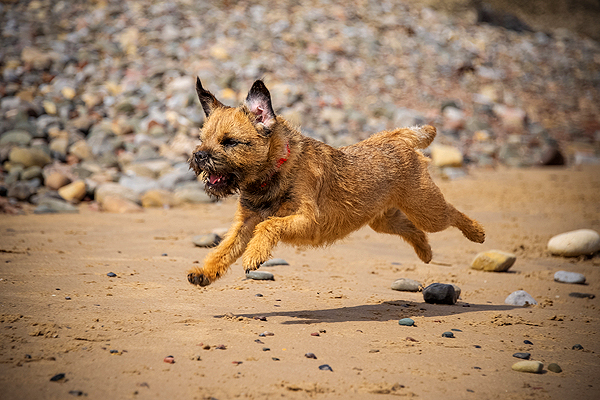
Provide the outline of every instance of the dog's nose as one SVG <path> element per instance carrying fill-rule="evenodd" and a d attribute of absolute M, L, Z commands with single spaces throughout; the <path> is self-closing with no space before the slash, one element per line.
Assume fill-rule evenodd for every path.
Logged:
<path fill-rule="evenodd" d="M 209 156 L 209 155 L 207 152 L 203 151 L 199 151 L 194 153 L 194 158 L 196 162 L 197 163 L 201 164 L 206 162 L 208 160 Z"/>

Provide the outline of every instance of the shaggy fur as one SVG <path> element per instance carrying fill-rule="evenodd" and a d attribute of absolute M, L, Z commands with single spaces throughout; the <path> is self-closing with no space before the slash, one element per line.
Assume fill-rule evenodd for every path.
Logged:
<path fill-rule="evenodd" d="M 378 133 L 359 143 L 337 149 L 303 135 L 285 120 L 274 113 L 269 92 L 262 81 L 255 81 L 244 104 L 236 108 L 225 107 L 209 92 L 204 89 L 198 78 L 196 90 L 207 118 L 201 132 L 201 143 L 194 151 L 189 161 L 190 166 L 205 182 L 206 192 L 220 198 L 239 192 L 239 201 L 234 223 L 223 240 L 206 258 L 203 267 L 192 268 L 188 274 L 189 283 L 206 286 L 224 274 L 241 255 L 244 270 L 254 270 L 270 258 L 272 249 L 280 241 L 295 245 L 319 246 L 329 244 L 366 225 L 378 232 L 398 235 L 413 247 L 419 258 L 427 264 L 433 256 L 425 232 L 437 232 L 454 225 L 471 241 L 482 243 L 486 234 L 481 226 L 446 202 L 441 192 L 427 172 L 428 159 L 415 149 L 426 148 L 434 139 L 437 130 L 430 126 L 397 129 Z"/>

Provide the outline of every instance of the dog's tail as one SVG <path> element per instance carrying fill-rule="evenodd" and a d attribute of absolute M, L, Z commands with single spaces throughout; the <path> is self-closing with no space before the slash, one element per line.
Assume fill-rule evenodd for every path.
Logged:
<path fill-rule="evenodd" d="M 410 146 L 414 148 L 423 149 L 429 146 L 433 141 L 436 135 L 436 130 L 434 126 L 428 125 L 422 126 L 416 126 L 408 128 L 402 128 L 397 130 L 397 132 L 402 131 L 403 137 Z"/>

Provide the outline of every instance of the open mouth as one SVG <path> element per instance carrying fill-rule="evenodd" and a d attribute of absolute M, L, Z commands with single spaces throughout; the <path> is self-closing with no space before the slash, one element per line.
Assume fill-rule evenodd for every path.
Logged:
<path fill-rule="evenodd" d="M 212 186 L 227 185 L 228 177 L 225 175 L 209 174 L 207 183 Z"/>

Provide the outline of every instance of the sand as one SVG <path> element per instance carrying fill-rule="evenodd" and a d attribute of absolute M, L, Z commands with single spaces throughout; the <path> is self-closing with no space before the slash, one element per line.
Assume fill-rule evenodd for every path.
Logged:
<path fill-rule="evenodd" d="M 365 228 L 326 249 L 298 249 L 281 245 L 273 253 L 291 265 L 261 268 L 274 274 L 276 281 L 247 281 L 238 262 L 225 277 L 207 288 L 197 288 L 186 282 L 186 268 L 201 261 L 209 250 L 193 246 L 191 237 L 229 226 L 235 206 L 235 198 L 220 203 L 167 210 L 151 209 L 135 214 L 112 214 L 97 212 L 88 204 L 80 204 L 80 214 L 0 216 L 0 398 L 5 399 L 65 399 L 81 395 L 88 399 L 251 399 L 382 399 L 394 396 L 433 399 L 600 399 L 600 257 L 557 258 L 547 254 L 546 245 L 551 236 L 582 227 L 600 231 L 600 167 L 514 170 L 476 170 L 460 180 L 436 180 L 449 201 L 485 226 L 488 240 L 482 245 L 470 243 L 455 228 L 430 235 L 434 255 L 432 264 L 422 264 L 409 246 L 396 237 L 378 234 Z M 436 282 L 457 284 L 463 292 L 457 305 L 425 304 L 421 293 L 392 291 L 389 285 L 402 276 L 428 284 Z M 516 264 L 506 273 L 474 271 L 468 267 L 477 253 L 492 248 L 517 254 Z M 541 375 L 512 371 L 515 352 L 530 352 L 532 359 L 545 364 Z M 539 301 L 536 307 L 515 307 L 503 303 L 508 294 L 522 288 Z M 585 274 L 587 285 L 554 283 L 553 276 L 558 269 Z M 398 319 L 412 317 L 416 327 L 399 326 Z M 594 299 L 569 297 L 572 292 L 596 294 Z M 549 372 L 547 366 L 557 362 L 563 372 Z M 443 338 L 442 333 L 454 329 L 455 338 Z M 50 381 L 56 374 L 64 374 L 64 379 Z M 165 363 L 164 358 L 172 355 L 175 363 Z M 318 369 L 326 363 L 333 371 Z M 310 351 L 317 359 L 304 357 Z M 581 343 L 583 350 L 571 349 Z"/>

